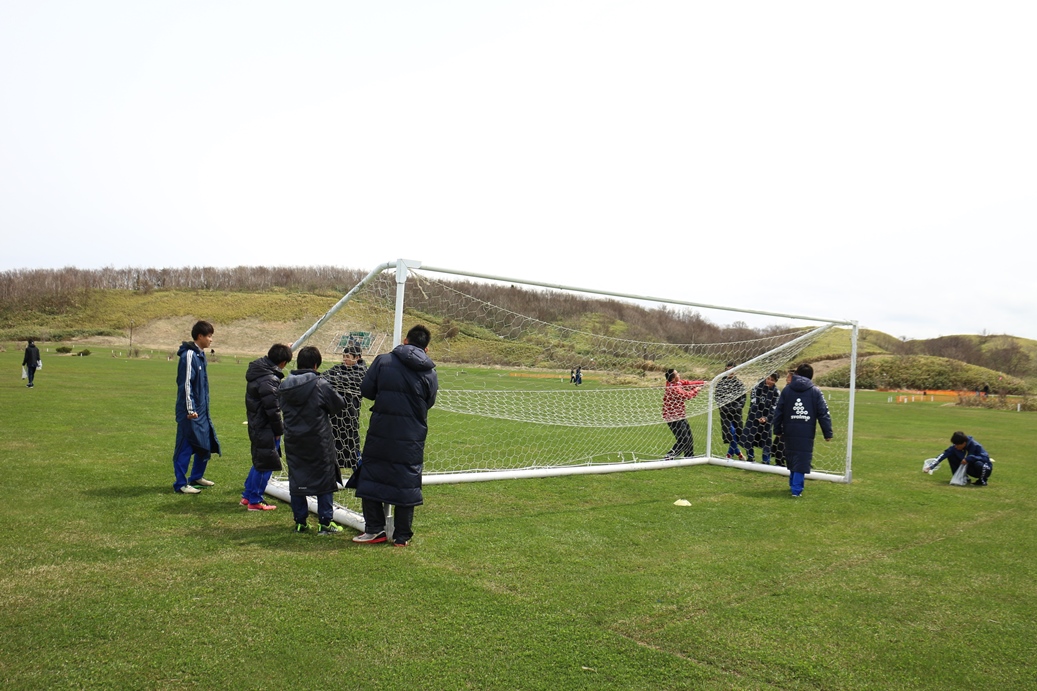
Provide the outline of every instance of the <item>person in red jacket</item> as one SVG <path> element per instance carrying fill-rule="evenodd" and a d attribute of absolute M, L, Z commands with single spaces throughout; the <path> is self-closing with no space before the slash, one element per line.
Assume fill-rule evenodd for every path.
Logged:
<path fill-rule="evenodd" d="M 694 444 L 692 432 L 686 418 L 685 405 L 686 400 L 694 398 L 705 383 L 701 381 L 682 380 L 678 372 L 674 369 L 667 369 L 666 374 L 666 382 L 664 390 L 662 416 L 677 440 L 665 457 L 666 459 L 694 457 Z"/>

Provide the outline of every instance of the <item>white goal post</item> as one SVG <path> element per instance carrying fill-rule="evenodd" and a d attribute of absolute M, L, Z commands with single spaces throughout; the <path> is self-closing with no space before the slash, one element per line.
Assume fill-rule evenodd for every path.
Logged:
<path fill-rule="evenodd" d="M 779 388 L 785 384 L 785 373 L 801 361 L 850 363 L 849 389 L 824 389 L 833 420 L 835 442 L 815 446 L 813 479 L 850 483 L 858 330 L 856 322 L 714 305 L 539 282 L 422 265 L 419 261 L 400 259 L 374 268 L 293 343 L 294 351 L 308 343 L 323 349 L 325 370 L 338 363 L 344 343 L 361 344 L 366 363 L 400 343 L 407 328 L 421 322 L 433 333 L 429 352 L 438 369 L 440 392 L 430 415 L 423 483 L 431 484 L 623 471 L 709 464 L 787 475 L 786 468 L 727 456 L 729 438 L 720 431 L 718 408 L 738 404 L 740 390 L 746 394 L 773 372 L 780 375 Z M 694 440 L 694 454 L 686 458 L 667 457 L 674 438 L 661 413 L 667 368 L 678 369 L 682 378 L 703 382 L 697 396 L 686 401 L 686 418 Z M 344 510 L 358 504 L 348 489 L 337 497 Z M 272 481 L 268 492 L 287 499 L 287 484 Z M 369 402 L 365 402 L 359 418 L 362 444 Z M 362 529 L 362 519 L 335 516 L 338 520 Z M 582 383 L 575 382 L 578 367 Z"/>

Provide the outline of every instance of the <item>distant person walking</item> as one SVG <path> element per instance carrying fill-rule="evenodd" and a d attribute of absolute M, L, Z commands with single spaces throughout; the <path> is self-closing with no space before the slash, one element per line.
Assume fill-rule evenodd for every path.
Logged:
<path fill-rule="evenodd" d="M 576 386 L 580 386 L 582 383 L 582 367 L 578 366 L 575 371 L 574 382 Z"/>
<path fill-rule="evenodd" d="M 782 438 L 786 463 L 790 472 L 789 481 L 792 497 L 799 497 L 804 490 L 805 476 L 811 472 L 812 456 L 817 424 L 821 427 L 825 441 L 830 442 L 833 437 L 832 420 L 823 393 L 812 381 L 813 367 L 805 363 L 798 366 L 791 382 L 781 392 L 775 409 L 774 422 L 774 432 Z"/>
<path fill-rule="evenodd" d="M 42 366 L 39 350 L 35 344 L 33 339 L 29 339 L 24 354 L 22 363 L 26 370 L 28 383 L 26 388 L 34 388 L 34 379 L 36 370 Z"/>
<path fill-rule="evenodd" d="M 205 478 L 204 474 L 212 453 L 220 454 L 220 446 L 210 415 L 209 387 L 205 351 L 213 342 L 214 327 L 208 321 L 198 321 L 192 328 L 192 341 L 183 342 L 178 352 L 177 385 L 177 395 L 175 407 L 177 430 L 173 460 L 175 478 L 173 491 L 185 494 L 199 494 L 204 487 L 212 487 L 215 483 Z M 191 467 L 192 454 L 195 461 Z"/>

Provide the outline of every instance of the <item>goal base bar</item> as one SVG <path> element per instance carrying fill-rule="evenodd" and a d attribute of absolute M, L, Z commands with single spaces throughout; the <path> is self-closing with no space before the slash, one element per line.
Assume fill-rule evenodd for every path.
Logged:
<path fill-rule="evenodd" d="M 737 468 L 741 469 L 789 476 L 789 472 L 786 467 L 724 458 L 717 458 L 709 457 L 708 463 L 714 465 Z M 834 482 L 846 484 L 850 481 L 843 475 L 839 475 L 821 472 L 812 472 L 805 475 L 805 479 Z"/>
<path fill-rule="evenodd" d="M 424 474 L 422 485 L 453 484 L 515 479 L 556 477 L 569 475 L 600 474 L 703 465 L 709 464 L 788 476 L 790 472 L 784 467 L 721 458 L 701 457 L 593 465 L 588 466 L 520 469 L 504 471 L 492 471 Z M 813 472 L 806 475 L 806 479 L 843 483 L 849 482 L 845 476 L 820 472 Z"/>
<path fill-rule="evenodd" d="M 333 520 L 338 524 L 348 526 L 363 534 L 365 527 L 364 519 L 362 515 L 348 508 L 335 503 L 334 508 Z M 284 479 L 277 479 L 271 478 L 264 493 L 290 504 L 291 498 L 288 481 Z M 309 496 L 307 500 L 310 513 L 317 514 L 316 497 Z"/>
<path fill-rule="evenodd" d="M 701 465 L 709 462 L 704 456 L 690 458 L 591 465 L 587 466 L 521 469 L 505 471 L 446 473 L 427 474 L 423 476 L 423 485 L 448 484 L 497 480 L 529 478 L 538 478 L 588 474 L 600 474 Z"/>

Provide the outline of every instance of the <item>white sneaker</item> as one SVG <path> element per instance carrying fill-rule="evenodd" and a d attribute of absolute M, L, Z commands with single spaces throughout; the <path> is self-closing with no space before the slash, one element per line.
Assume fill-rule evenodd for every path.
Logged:
<path fill-rule="evenodd" d="M 185 485 L 178 490 L 179 493 L 188 494 L 200 494 L 202 491 L 190 485 Z"/>
<path fill-rule="evenodd" d="M 206 487 L 211 487 L 215 485 L 215 483 L 203 477 L 191 484 L 200 485 Z"/>

